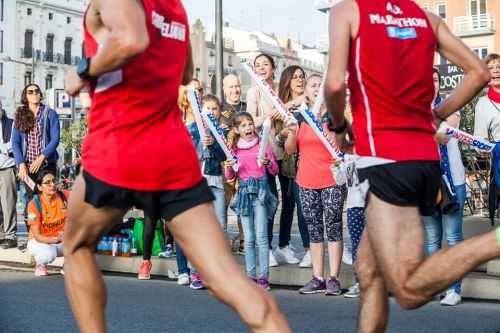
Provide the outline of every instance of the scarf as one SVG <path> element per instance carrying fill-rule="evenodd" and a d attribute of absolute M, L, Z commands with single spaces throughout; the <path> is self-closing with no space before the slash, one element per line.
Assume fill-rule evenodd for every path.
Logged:
<path fill-rule="evenodd" d="M 493 88 L 494 87 L 489 87 L 488 91 L 488 95 L 489 99 L 496 103 L 500 104 L 500 92 L 495 91 Z"/>
<path fill-rule="evenodd" d="M 259 139 L 256 135 L 254 138 L 249 141 L 243 140 L 245 139 L 240 138 L 237 143 L 237 147 L 240 149 L 248 149 L 253 147 L 258 143 Z"/>

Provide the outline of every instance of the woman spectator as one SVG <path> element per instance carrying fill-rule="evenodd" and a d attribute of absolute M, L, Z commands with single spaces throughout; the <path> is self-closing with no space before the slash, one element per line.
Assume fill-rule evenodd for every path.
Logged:
<path fill-rule="evenodd" d="M 305 255 L 300 263 L 300 267 L 311 267 L 311 258 L 309 248 L 309 236 L 300 205 L 299 192 L 298 187 L 295 181 L 296 171 L 296 154 L 289 155 L 285 153 L 279 163 L 279 172 L 278 177 L 281 189 L 282 198 L 281 196 L 282 207 L 280 219 L 279 244 L 274 254 L 278 261 L 283 261 L 290 264 L 295 264 L 299 262 L 290 246 L 291 230 L 295 206 L 297 205 L 297 213 L 299 229 L 305 251 Z M 286 105 L 291 112 L 296 112 L 298 108 L 302 103 L 304 98 L 305 78 L 305 72 L 301 67 L 294 65 L 286 68 L 282 73 L 279 84 L 279 97 Z M 284 144 L 288 131 L 283 122 L 279 120 L 275 120 L 274 125 L 277 141 L 280 145 Z"/>
<path fill-rule="evenodd" d="M 449 139 L 442 134 L 437 134 L 436 137 L 439 143 L 441 158 L 441 166 L 443 173 L 455 195 L 458 208 L 457 212 L 443 212 L 437 208 L 433 215 L 423 217 L 424 232 L 425 236 L 424 245 L 425 254 L 430 256 L 441 248 L 443 232 L 444 231 L 448 246 L 453 246 L 463 240 L 463 233 L 462 229 L 464 204 L 466 197 L 466 187 L 465 170 L 462 161 L 457 139 L 453 138 Z M 447 290 L 445 296 L 441 301 L 441 305 L 455 306 L 461 302 L 461 281 L 457 281 Z M 448 117 L 444 125 L 451 127 L 458 127 L 460 122 L 460 114 L 457 112 Z M 439 88 L 440 78 L 439 73 L 436 69 L 434 72 L 435 96 L 435 100 L 439 100 Z"/>
<path fill-rule="evenodd" d="M 28 208 L 29 238 L 27 246 L 29 252 L 34 258 L 36 263 L 35 276 L 44 276 L 48 275 L 46 266 L 57 258 L 63 255 L 63 232 L 67 217 L 67 204 L 68 194 L 58 191 L 57 186 L 55 173 L 50 170 L 44 170 L 38 173 L 38 177 L 35 180 L 37 193 L 29 203 Z"/>
<path fill-rule="evenodd" d="M 343 206 L 346 195 L 346 185 L 337 185 L 330 167 L 334 164 L 334 159 L 310 126 L 303 121 L 296 125 L 290 125 L 287 139 L 285 145 L 287 153 L 292 154 L 299 152 L 296 181 L 299 187 L 300 202 L 309 233 L 313 272 L 313 278 L 303 287 L 298 291 L 302 294 L 309 294 L 326 292 L 326 295 L 336 296 L 341 294 L 341 287 L 338 278 L 342 257 L 343 248 L 342 243 L 342 220 Z M 321 77 L 314 75 L 308 79 L 305 92 L 307 104 L 311 107 L 314 103 L 319 93 L 319 86 L 321 82 Z M 324 235 L 325 223 L 328 242 L 328 258 L 330 269 L 330 277 L 325 283 L 324 276 Z M 322 108 L 316 117 L 321 120 L 326 112 L 326 108 Z"/>
<path fill-rule="evenodd" d="M 25 182 L 28 176 L 32 179 L 37 179 L 40 172 L 45 170 L 49 170 L 56 175 L 56 165 L 58 158 L 57 148 L 59 144 L 60 136 L 60 128 L 59 119 L 57 113 L 42 103 L 43 96 L 38 85 L 34 84 L 29 84 L 23 90 L 21 96 L 21 105 L 17 110 L 15 116 L 15 125 L 13 131 L 13 150 L 14 156 L 19 172 L 19 178 Z M 25 211 L 26 205 L 33 196 L 33 191 L 25 186 L 26 191 L 25 200 Z"/>
<path fill-rule="evenodd" d="M 474 135 L 479 136 L 494 142 L 500 142 L 500 54 L 492 53 L 485 58 L 485 62 L 491 74 L 491 79 L 489 86 L 488 94 L 480 98 L 477 103 L 475 109 Z"/>

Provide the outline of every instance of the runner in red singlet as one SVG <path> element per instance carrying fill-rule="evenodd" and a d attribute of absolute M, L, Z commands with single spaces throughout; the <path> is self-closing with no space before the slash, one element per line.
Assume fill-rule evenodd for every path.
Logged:
<path fill-rule="evenodd" d="M 191 56 L 187 15 L 180 0 L 91 0 L 84 19 L 86 55 L 77 68 L 70 70 L 65 81 L 66 91 L 73 96 L 86 86 L 90 87 L 92 102 L 89 118 L 89 132 L 83 144 L 82 155 L 83 173 L 77 178 L 69 206 L 69 221 L 66 225 L 64 247 L 65 258 L 66 288 L 70 302 L 81 332 L 106 332 L 105 317 L 106 292 L 103 279 L 97 268 L 93 253 L 97 242 L 105 231 L 122 218 L 131 205 L 143 209 L 152 219 L 163 218 L 168 221 L 170 230 L 192 264 L 197 268 L 205 283 L 221 301 L 233 307 L 253 332 L 289 332 L 288 325 L 271 296 L 248 279 L 233 258 L 213 210 L 213 197 L 200 171 L 197 156 L 177 105 L 178 87 L 191 81 L 193 65 Z"/>
<path fill-rule="evenodd" d="M 385 332 L 388 315 L 388 292 L 392 293 L 403 308 L 410 309 L 421 306 L 479 264 L 500 254 L 500 247 L 494 231 L 468 240 L 424 259 L 423 233 L 420 215 L 430 215 L 436 203 L 440 181 L 439 158 L 437 146 L 433 138 L 435 129 L 431 107 L 433 96 L 433 60 L 436 51 L 465 70 L 464 80 L 435 112 L 436 119 L 444 119 L 467 103 L 489 80 L 488 71 L 478 58 L 457 38 L 449 30 L 440 18 L 419 8 L 412 0 L 346 0 L 333 7 L 331 15 L 329 65 L 325 89 L 326 101 L 332 120 L 331 130 L 337 133 L 336 138 L 338 144 L 346 148 L 346 134 L 351 129 L 344 117 L 346 91 L 345 76 L 349 73 L 355 152 L 361 157 L 357 167 L 360 180 L 364 182 L 368 192 L 366 212 L 367 223 L 359 249 L 356 265 L 361 287 L 361 302 L 358 332 Z"/>

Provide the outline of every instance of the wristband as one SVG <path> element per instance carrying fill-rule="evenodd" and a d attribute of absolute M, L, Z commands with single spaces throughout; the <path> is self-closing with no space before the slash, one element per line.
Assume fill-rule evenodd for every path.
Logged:
<path fill-rule="evenodd" d="M 329 130 L 337 134 L 341 134 L 342 133 L 347 129 L 348 123 L 347 119 L 344 116 L 344 120 L 342 125 L 341 126 L 333 127 L 333 125 L 330 118 L 329 121 L 328 126 Z"/>

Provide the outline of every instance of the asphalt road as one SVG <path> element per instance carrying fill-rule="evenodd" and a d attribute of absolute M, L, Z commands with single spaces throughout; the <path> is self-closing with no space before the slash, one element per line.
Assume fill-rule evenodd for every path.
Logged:
<path fill-rule="evenodd" d="M 138 281 L 133 276 L 115 275 L 106 275 L 106 280 L 110 297 L 107 311 L 109 331 L 118 333 L 133 332 L 245 332 L 246 330 L 236 314 L 218 302 L 206 291 L 193 291 L 186 287 L 177 286 L 175 282 L 162 279 L 155 279 L 148 281 Z M 57 274 L 44 278 L 35 278 L 32 272 L 22 272 L 2 270 L 0 274 L 0 333 L 18 333 L 42 332 L 61 333 L 76 332 L 77 330 L 65 296 L 62 276 Z M 388 332 L 420 333 L 435 332 L 500 333 L 500 303 L 468 301 L 454 308 L 440 306 L 437 302 L 433 302 L 422 308 L 411 312 L 403 311 L 391 299 L 391 320 Z M 327 297 L 322 295 L 302 296 L 292 289 L 273 289 L 272 293 L 277 299 L 290 322 L 294 332 L 355 332 L 358 301 L 346 299 L 342 297 Z"/>

